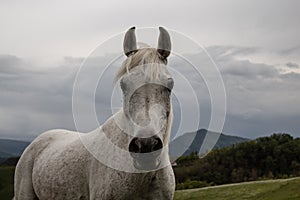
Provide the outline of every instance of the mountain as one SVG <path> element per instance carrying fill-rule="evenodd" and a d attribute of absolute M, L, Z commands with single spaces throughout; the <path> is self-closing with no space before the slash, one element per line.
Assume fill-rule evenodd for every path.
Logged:
<path fill-rule="evenodd" d="M 20 157 L 11 157 L 9 158 L 0 158 L 0 166 L 16 166 Z"/>
<path fill-rule="evenodd" d="M 15 157 L 21 156 L 21 155 L 25 149 L 30 143 L 30 142 L 14 140 L 6 139 L 0 139 L 0 158 L 4 158 Z"/>
<path fill-rule="evenodd" d="M 204 143 L 210 145 L 215 147 L 213 148 L 221 148 L 242 142 L 250 140 L 245 138 L 234 136 L 226 135 L 222 133 L 218 133 L 205 130 L 207 129 L 201 129 L 195 132 L 186 133 L 178 137 L 170 143 L 169 147 L 170 151 L 170 157 L 175 158 L 182 155 L 188 155 L 194 152 L 199 152 L 200 148 L 201 147 L 206 136 L 211 138 Z M 0 139 L 0 158 L 19 157 L 30 143 L 30 142 L 14 140 L 4 139 Z M 212 142 L 218 140 L 215 145 L 214 142 Z M 211 142 L 211 144 L 208 143 Z"/>
<path fill-rule="evenodd" d="M 209 147 L 217 148 L 221 148 L 233 145 L 239 143 L 249 141 L 249 139 L 235 136 L 226 135 L 222 133 L 218 133 L 206 130 L 207 129 L 201 129 L 195 132 L 186 133 L 178 137 L 171 142 L 169 146 L 169 150 L 171 159 L 183 155 L 188 155 L 194 152 L 199 152 L 202 145 L 203 145 L 203 147 L 207 149 L 212 149 Z M 203 142 L 206 137 L 206 141 L 204 145 Z M 216 144 L 213 143 L 217 140 Z"/>

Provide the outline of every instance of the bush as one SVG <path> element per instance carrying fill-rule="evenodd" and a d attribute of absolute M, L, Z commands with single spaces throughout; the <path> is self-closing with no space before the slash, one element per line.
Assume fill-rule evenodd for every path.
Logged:
<path fill-rule="evenodd" d="M 204 181 L 200 181 L 187 179 L 185 182 L 177 184 L 176 186 L 176 190 L 191 189 L 196 188 L 200 188 L 210 186 L 214 184 L 208 184 L 208 183 Z"/>

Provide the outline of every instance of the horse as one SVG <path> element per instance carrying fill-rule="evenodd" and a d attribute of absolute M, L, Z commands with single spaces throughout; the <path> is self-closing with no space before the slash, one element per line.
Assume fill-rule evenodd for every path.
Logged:
<path fill-rule="evenodd" d="M 170 132 L 172 121 L 172 115 L 171 94 L 174 83 L 173 79 L 168 70 L 167 59 L 171 52 L 171 40 L 168 32 L 164 27 L 159 27 L 159 35 L 157 48 L 150 47 L 138 48 L 136 40 L 135 27 L 131 27 L 125 34 L 123 45 L 123 50 L 126 57 L 115 77 L 119 82 L 123 96 L 123 104 L 119 111 L 114 114 L 98 128 L 88 133 L 82 133 L 66 130 L 53 130 L 47 131 L 38 136 L 25 150 L 17 164 L 15 172 L 14 193 L 14 200 L 23 200 L 36 199 L 45 200 L 54 199 L 59 200 L 64 199 L 96 199 L 107 200 L 116 199 L 120 200 L 131 199 L 173 199 L 175 188 L 175 179 L 168 153 L 168 143 L 170 139 Z"/>

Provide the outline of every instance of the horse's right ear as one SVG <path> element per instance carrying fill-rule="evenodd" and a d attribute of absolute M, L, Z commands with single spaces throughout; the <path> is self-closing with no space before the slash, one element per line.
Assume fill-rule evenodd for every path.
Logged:
<path fill-rule="evenodd" d="M 126 33 L 124 38 L 123 47 L 124 53 L 126 56 L 130 56 L 131 54 L 136 52 L 137 50 L 137 46 L 135 32 L 135 27 L 131 27 Z"/>

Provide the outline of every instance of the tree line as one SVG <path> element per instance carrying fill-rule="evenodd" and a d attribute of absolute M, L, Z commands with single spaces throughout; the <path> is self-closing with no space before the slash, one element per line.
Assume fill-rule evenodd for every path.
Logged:
<path fill-rule="evenodd" d="M 281 133 L 279 134 L 274 134 L 268 137 L 263 137 L 253 140 L 233 145 L 225 148 L 212 150 L 207 156 L 201 159 L 198 157 L 197 153 L 192 153 L 191 155 L 182 157 L 177 160 L 177 165 L 174 169 L 176 179 L 177 189 L 183 189 L 208 186 L 209 185 L 216 185 L 249 181 L 253 181 L 261 179 L 288 178 L 289 177 L 300 176 L 300 138 L 293 138 L 290 134 Z"/>

